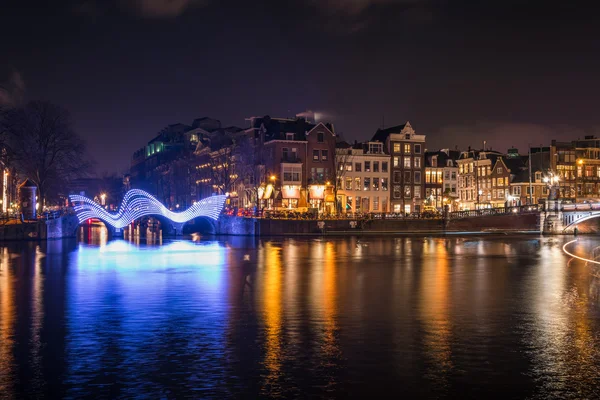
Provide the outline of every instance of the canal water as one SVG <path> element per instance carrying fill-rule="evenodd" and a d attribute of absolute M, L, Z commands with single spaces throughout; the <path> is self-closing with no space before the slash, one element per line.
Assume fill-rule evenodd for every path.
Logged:
<path fill-rule="evenodd" d="M 440 398 L 600 398 L 600 281 L 594 265 L 573 259 L 562 252 L 562 245 L 573 238 L 503 235 L 491 236 L 264 239 L 230 238 L 215 241 L 197 237 L 179 241 L 145 243 L 107 240 L 105 234 L 94 234 L 81 240 L 0 245 L 0 398 L 344 398 L 415 397 Z M 593 254 L 599 240 L 583 237 L 569 249 L 579 255 Z"/>

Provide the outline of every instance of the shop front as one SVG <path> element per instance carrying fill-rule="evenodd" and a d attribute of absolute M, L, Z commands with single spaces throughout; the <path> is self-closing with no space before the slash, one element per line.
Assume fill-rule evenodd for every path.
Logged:
<path fill-rule="evenodd" d="M 284 185 L 282 188 L 282 207 L 288 209 L 294 209 L 298 208 L 299 204 L 300 196 L 300 185 Z"/>
<path fill-rule="evenodd" d="M 267 184 L 269 185 L 264 185 L 259 187 L 257 191 L 258 198 L 259 204 L 260 209 L 274 209 L 274 188 L 272 184 Z"/>
<path fill-rule="evenodd" d="M 321 213 L 323 211 L 325 196 L 325 185 L 309 185 L 308 189 L 309 193 L 309 207 L 314 209 L 318 209 Z"/>

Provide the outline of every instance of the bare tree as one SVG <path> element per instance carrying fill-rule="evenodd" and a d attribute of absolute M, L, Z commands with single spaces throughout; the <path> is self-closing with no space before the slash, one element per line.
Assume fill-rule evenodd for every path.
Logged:
<path fill-rule="evenodd" d="M 21 107 L 14 108 L 4 111 L 0 120 L 0 132 L 6 141 L 8 152 L 9 160 L 16 168 L 19 174 L 35 183 L 38 188 L 39 203 L 43 206 L 47 200 L 56 201 L 60 194 L 66 194 L 69 182 L 76 178 L 87 175 L 93 163 L 86 157 L 86 148 L 83 139 L 73 131 L 68 111 L 52 103 L 41 101 L 32 101 Z"/>
<path fill-rule="evenodd" d="M 347 148 L 336 148 L 335 161 L 335 178 L 333 184 L 334 197 L 335 203 L 335 209 L 337 215 L 339 213 L 343 210 L 340 210 L 341 204 L 338 203 L 338 192 L 341 188 L 342 191 L 344 187 L 344 178 L 346 174 L 347 168 L 347 164 L 352 161 L 352 148 L 351 147 Z"/>

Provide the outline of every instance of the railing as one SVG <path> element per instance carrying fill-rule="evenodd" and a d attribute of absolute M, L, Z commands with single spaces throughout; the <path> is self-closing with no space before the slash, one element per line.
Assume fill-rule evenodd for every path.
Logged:
<path fill-rule="evenodd" d="M 266 210 L 254 212 L 246 211 L 236 213 L 224 211 L 225 215 L 234 215 L 245 218 L 280 219 L 289 220 L 397 220 L 417 220 L 454 219 L 485 216 L 530 213 L 538 212 L 542 209 L 542 205 L 535 205 L 531 205 L 497 208 L 491 208 L 476 210 L 449 212 L 445 215 L 444 213 L 427 211 L 418 213 L 379 213 L 375 212 L 363 213 L 329 214 L 320 214 L 308 212 L 299 212 L 291 210 Z"/>
<path fill-rule="evenodd" d="M 487 216 L 496 215 L 517 214 L 524 213 L 537 212 L 542 209 L 541 205 L 536 204 L 534 205 L 515 206 L 496 208 L 489 208 L 474 210 L 457 211 L 448 213 L 448 218 L 453 219 L 472 217 Z"/>

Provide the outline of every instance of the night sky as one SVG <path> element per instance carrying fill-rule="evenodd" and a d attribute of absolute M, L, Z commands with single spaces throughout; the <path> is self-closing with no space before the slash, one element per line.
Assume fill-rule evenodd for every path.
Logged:
<path fill-rule="evenodd" d="M 307 109 L 322 113 L 348 141 L 369 139 L 380 125 L 391 126 L 409 120 L 418 133 L 427 135 L 428 148 L 481 146 L 484 139 L 495 149 L 504 150 L 513 144 L 525 153 L 528 145 L 549 144 L 551 139 L 568 140 L 596 133 L 600 125 L 597 100 L 600 95 L 600 27 L 594 19 L 598 11 L 574 2 L 523 1 L 333 0 L 197 0 L 116 0 L 45 2 L 5 0 L 0 11 L 0 84 L 6 89 L 0 93 L 0 103 L 44 98 L 70 109 L 77 131 L 87 139 L 99 172 L 125 172 L 133 151 L 142 146 L 167 124 L 179 122 L 190 124 L 195 117 L 211 116 L 228 125 L 244 126 L 249 116 L 292 116 Z"/>

